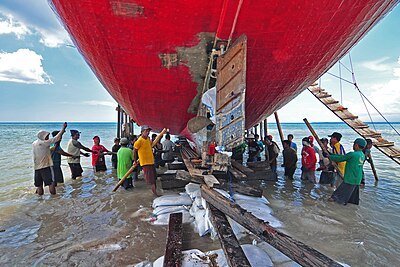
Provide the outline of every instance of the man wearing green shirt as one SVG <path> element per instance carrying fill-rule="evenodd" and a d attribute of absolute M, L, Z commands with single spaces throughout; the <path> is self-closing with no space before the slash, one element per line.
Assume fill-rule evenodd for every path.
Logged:
<path fill-rule="evenodd" d="M 121 138 L 120 142 L 121 146 L 117 153 L 117 174 L 119 181 L 125 175 L 132 166 L 133 164 L 133 151 L 129 148 L 127 146 L 129 142 L 127 138 Z M 122 185 L 125 189 L 132 188 L 134 187 L 132 177 L 128 177 L 124 182 Z"/>
<path fill-rule="evenodd" d="M 357 138 L 354 142 L 353 147 L 354 152 L 349 153 L 344 155 L 334 154 L 329 155 L 329 159 L 336 162 L 346 162 L 344 180 L 340 185 L 333 193 L 329 200 L 330 201 L 334 201 L 340 204 L 345 204 L 350 203 L 358 205 L 359 203 L 359 189 L 362 177 L 363 165 L 365 157 L 364 156 L 363 149 L 367 143 L 365 139 L 361 138 Z"/>

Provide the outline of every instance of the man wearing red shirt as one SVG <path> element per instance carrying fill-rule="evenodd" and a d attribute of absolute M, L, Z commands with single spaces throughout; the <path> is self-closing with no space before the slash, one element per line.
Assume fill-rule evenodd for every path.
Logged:
<path fill-rule="evenodd" d="M 101 171 L 105 171 L 107 170 L 105 162 L 105 158 L 104 155 L 110 155 L 114 153 L 112 152 L 111 152 L 102 145 L 100 143 L 100 137 L 98 136 L 94 136 L 93 138 L 94 144 L 92 148 L 92 151 L 98 152 L 96 153 L 92 153 L 92 166 L 94 167 L 95 171 L 96 172 Z"/>
<path fill-rule="evenodd" d="M 302 158 L 302 172 L 301 179 L 304 180 L 308 180 L 313 183 L 316 183 L 315 173 L 316 167 L 316 163 L 317 161 L 314 149 L 311 146 L 311 142 L 309 138 L 310 137 L 304 137 L 302 140 L 303 147 L 301 152 Z"/>

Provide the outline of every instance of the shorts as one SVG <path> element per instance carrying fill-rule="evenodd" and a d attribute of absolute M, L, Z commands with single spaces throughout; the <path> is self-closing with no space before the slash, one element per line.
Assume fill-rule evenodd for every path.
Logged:
<path fill-rule="evenodd" d="M 83 170 L 80 164 L 81 163 L 68 163 L 71 171 L 71 177 L 72 179 L 76 179 L 78 177 L 82 176 Z"/>
<path fill-rule="evenodd" d="M 42 169 L 35 170 L 34 177 L 34 185 L 37 187 L 42 187 L 44 182 L 45 187 L 46 186 L 48 186 L 54 183 L 54 173 L 52 165 L 51 167 L 42 168 Z"/>
<path fill-rule="evenodd" d="M 316 183 L 315 170 L 303 170 L 301 176 L 301 180 L 307 180 L 313 183 Z"/>
<path fill-rule="evenodd" d="M 54 165 L 53 168 L 54 172 L 54 176 L 56 184 L 59 183 L 64 183 L 63 173 L 60 165 Z"/>
<path fill-rule="evenodd" d="M 154 165 L 146 165 L 142 167 L 144 173 L 144 177 L 147 184 L 151 184 L 151 185 L 156 183 L 156 178 L 155 169 Z"/>
<path fill-rule="evenodd" d="M 106 171 L 107 170 L 106 165 L 97 165 L 94 167 L 95 171 L 95 172 L 104 171 Z"/>

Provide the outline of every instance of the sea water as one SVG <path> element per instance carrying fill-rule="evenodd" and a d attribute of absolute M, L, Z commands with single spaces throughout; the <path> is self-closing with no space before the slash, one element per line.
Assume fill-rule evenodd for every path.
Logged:
<path fill-rule="evenodd" d="M 167 227 L 151 225 L 147 220 L 150 216 L 153 197 L 150 188 L 141 180 L 137 181 L 135 189 L 128 191 L 121 188 L 115 193 L 110 193 L 117 182 L 115 171 L 111 167 L 110 156 L 106 156 L 108 171 L 99 173 L 93 173 L 90 158 L 82 158 L 83 175 L 81 179 L 71 180 L 66 161 L 62 161 L 65 183 L 57 187 L 57 196 L 50 196 L 46 188 L 44 196 L 40 197 L 34 194 L 32 153 L 31 144 L 36 138 L 37 132 L 42 129 L 50 132 L 61 128 L 62 123 L 0 123 L 0 266 L 125 266 L 145 260 L 154 260 L 164 254 Z M 368 163 L 365 164 L 366 186 L 360 193 L 360 205 L 340 205 L 326 201 L 333 191 L 329 186 L 300 182 L 300 168 L 296 172 L 294 181 L 283 179 L 283 169 L 278 167 L 278 182 L 263 184 L 264 194 L 269 200 L 275 216 L 282 221 L 282 231 L 338 261 L 354 266 L 400 266 L 400 228 L 397 224 L 400 220 L 400 169 L 398 165 L 375 149 L 371 150 L 380 182 L 375 181 Z M 62 147 L 66 148 L 70 129 L 76 129 L 82 132 L 80 142 L 89 148 L 93 145 L 92 137 L 98 134 L 104 147 L 111 149 L 116 133 L 116 123 L 70 123 L 62 141 Z M 343 136 L 342 143 L 347 151 L 352 151 L 352 142 L 358 136 L 343 123 L 318 123 L 312 125 L 321 138 L 335 131 L 341 132 Z M 208 237 L 199 238 L 190 226 L 184 226 L 183 249 L 197 248 L 204 251 L 220 248 L 219 242 Z M 282 127 L 284 134 L 293 134 L 299 149 L 298 153 L 300 158 L 301 138 L 311 134 L 303 123 L 283 123 Z M 400 138 L 394 130 L 387 125 L 377 124 L 377 129 L 386 139 L 400 144 Z M 268 124 L 268 131 L 279 145 L 278 133 L 274 124 Z M 283 162 L 280 152 L 278 166 Z M 393 126 L 399 128 L 399 123 Z"/>

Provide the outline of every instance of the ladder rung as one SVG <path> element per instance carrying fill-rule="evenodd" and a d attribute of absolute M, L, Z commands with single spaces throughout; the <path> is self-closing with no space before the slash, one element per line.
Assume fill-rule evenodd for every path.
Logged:
<path fill-rule="evenodd" d="M 344 118 L 341 119 L 347 120 L 351 120 L 358 119 L 358 116 L 352 115 L 354 116 L 348 116 Z"/>
<path fill-rule="evenodd" d="M 338 101 L 330 101 L 328 102 L 322 102 L 326 105 L 336 104 L 340 102 Z"/>
<path fill-rule="evenodd" d="M 392 154 L 388 156 L 392 157 L 400 157 L 400 153 L 396 153 L 398 154 Z"/>
<path fill-rule="evenodd" d="M 357 129 L 362 129 L 369 128 L 369 125 L 367 124 L 357 124 L 359 125 L 355 125 L 354 128 Z"/>
<path fill-rule="evenodd" d="M 379 147 L 389 147 L 394 146 L 394 142 L 389 142 L 387 143 L 375 143 L 374 146 Z"/>
<path fill-rule="evenodd" d="M 324 98 L 328 98 L 332 96 L 333 95 L 327 94 L 323 94 L 325 95 L 319 95 L 318 98 L 323 99 Z"/>
<path fill-rule="evenodd" d="M 333 110 L 331 111 L 336 112 L 348 110 L 348 108 L 344 107 L 340 107 L 335 110 Z"/>

